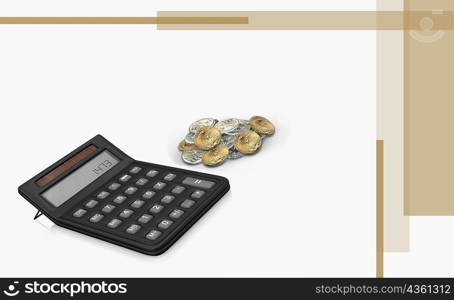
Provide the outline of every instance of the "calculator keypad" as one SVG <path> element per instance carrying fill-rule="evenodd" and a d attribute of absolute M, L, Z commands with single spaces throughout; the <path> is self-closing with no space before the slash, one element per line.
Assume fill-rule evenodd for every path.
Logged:
<path fill-rule="evenodd" d="M 92 226 L 101 227 L 105 230 L 128 239 L 139 240 L 146 244 L 157 242 L 167 235 L 172 234 L 180 223 L 191 216 L 190 211 L 196 209 L 199 203 L 210 200 L 212 189 L 217 184 L 212 181 L 183 174 L 174 171 L 170 172 L 164 168 L 149 168 L 145 166 L 136 166 L 132 165 L 124 169 L 123 172 L 114 177 L 101 189 L 92 195 L 79 206 L 74 208 L 70 216 L 79 222 L 86 222 Z"/>

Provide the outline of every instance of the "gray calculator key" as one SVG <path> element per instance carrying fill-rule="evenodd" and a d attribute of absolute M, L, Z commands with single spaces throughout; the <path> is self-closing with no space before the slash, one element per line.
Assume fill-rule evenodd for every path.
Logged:
<path fill-rule="evenodd" d="M 194 198 L 198 199 L 202 197 L 205 193 L 204 191 L 200 190 L 196 190 L 196 191 L 192 193 L 191 197 Z"/>
<path fill-rule="evenodd" d="M 136 224 L 133 224 L 129 226 L 126 230 L 126 232 L 130 234 L 134 234 L 138 232 L 141 228 L 142 227 Z"/>
<path fill-rule="evenodd" d="M 115 203 L 120 204 L 124 202 L 127 198 L 126 196 L 120 195 L 116 197 L 113 201 Z"/>
<path fill-rule="evenodd" d="M 147 214 L 145 214 L 141 216 L 138 220 L 139 223 L 141 223 L 145 224 L 149 222 L 153 217 L 154 216 Z"/>
<path fill-rule="evenodd" d="M 186 177 L 183 181 L 182 183 L 193 187 L 205 189 L 209 189 L 213 187 L 215 184 L 214 182 L 200 179 L 195 178 L 191 177 Z"/>
<path fill-rule="evenodd" d="M 187 209 L 192 207 L 195 203 L 195 201 L 187 199 L 183 201 L 180 206 L 184 208 L 188 208 Z"/>
<path fill-rule="evenodd" d="M 146 236 L 146 238 L 151 240 L 155 240 L 162 234 L 161 232 L 156 230 L 153 230 L 149 232 Z"/>
<path fill-rule="evenodd" d="M 172 202 L 175 198 L 174 196 L 170 195 L 165 195 L 161 200 L 162 203 L 168 204 Z"/>
<path fill-rule="evenodd" d="M 115 208 L 115 206 L 110 204 L 108 204 L 104 206 L 102 210 L 102 212 L 107 213 L 108 213 L 112 212 Z"/>
<path fill-rule="evenodd" d="M 108 187 L 110 191 L 111 190 L 114 191 L 116 190 L 122 185 L 118 183 L 113 183 Z"/>
<path fill-rule="evenodd" d="M 144 178 L 140 178 L 140 179 L 136 181 L 136 185 L 142 186 L 146 184 L 148 181 L 148 179 Z"/>
<path fill-rule="evenodd" d="M 152 206 L 149 211 L 152 213 L 159 213 L 164 207 L 162 205 L 156 204 Z"/>
<path fill-rule="evenodd" d="M 158 227 L 162 229 L 166 229 L 170 227 L 173 223 L 173 221 L 166 219 L 162 220 L 158 225 Z"/>
<path fill-rule="evenodd" d="M 74 217 L 79 218 L 83 216 L 87 213 L 87 211 L 83 209 L 79 209 L 73 213 L 73 215 Z"/>
<path fill-rule="evenodd" d="M 182 193 L 185 189 L 185 187 L 181 186 L 176 186 L 176 187 L 172 189 L 172 193 L 178 194 Z"/>
<path fill-rule="evenodd" d="M 151 199 L 156 193 L 156 192 L 148 190 L 149 191 L 147 191 L 141 196 L 145 199 Z"/>
<path fill-rule="evenodd" d="M 153 187 L 154 189 L 159 190 L 163 189 L 166 185 L 166 183 L 161 182 L 157 182 Z"/>
<path fill-rule="evenodd" d="M 121 176 L 119 180 L 123 182 L 126 182 L 131 179 L 131 176 L 127 174 L 123 175 L 122 178 Z"/>
<path fill-rule="evenodd" d="M 155 170 L 149 170 L 151 171 L 147 172 L 146 176 L 148 177 L 152 177 L 156 176 L 159 172 Z"/>
<path fill-rule="evenodd" d="M 97 223 L 103 219 L 105 217 L 101 214 L 97 213 L 90 218 L 90 222 L 95 223 Z"/>
<path fill-rule="evenodd" d="M 171 181 L 175 179 L 176 177 L 176 175 L 172 173 L 168 173 L 164 178 L 164 180 L 169 181 Z"/>
<path fill-rule="evenodd" d="M 132 168 L 129 172 L 133 174 L 135 174 L 139 173 L 142 169 L 141 167 L 136 166 Z"/>
<path fill-rule="evenodd" d="M 135 193 L 138 189 L 139 188 L 133 187 L 129 187 L 125 190 L 125 194 L 131 195 Z"/>
<path fill-rule="evenodd" d="M 122 222 L 121 220 L 117 219 L 113 219 L 106 225 L 110 228 L 114 229 L 118 227 Z"/>
<path fill-rule="evenodd" d="M 127 218 L 131 216 L 131 215 L 135 212 L 129 209 L 126 209 L 122 211 L 119 216 L 123 218 Z"/>
<path fill-rule="evenodd" d="M 88 208 L 92 208 L 96 206 L 99 202 L 95 200 L 91 200 L 84 205 Z"/>
<path fill-rule="evenodd" d="M 143 206 L 145 202 L 142 200 L 135 200 L 131 205 L 131 207 L 138 209 L 139 208 Z"/>
<path fill-rule="evenodd" d="M 109 192 L 103 191 L 101 192 L 97 195 L 98 200 L 99 199 L 103 199 L 107 198 L 110 194 Z"/>
<path fill-rule="evenodd" d="M 174 210 L 168 215 L 172 218 L 177 219 L 181 217 L 183 215 L 184 211 L 177 209 Z"/>

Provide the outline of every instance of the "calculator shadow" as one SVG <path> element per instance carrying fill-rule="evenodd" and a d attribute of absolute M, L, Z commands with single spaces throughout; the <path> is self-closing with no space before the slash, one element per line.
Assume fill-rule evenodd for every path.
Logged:
<path fill-rule="evenodd" d="M 165 257 L 166 259 L 175 255 L 184 250 L 185 246 L 187 245 L 193 234 L 197 234 L 199 226 L 204 226 L 204 224 L 208 219 L 215 218 L 215 215 L 222 212 L 222 207 L 227 201 L 231 201 L 232 197 L 231 189 L 210 209 L 194 224 L 190 227 L 188 231 L 181 236 L 167 251 L 160 255 L 156 256 L 151 256 L 140 253 L 108 242 L 73 231 L 53 224 L 51 226 L 39 224 L 49 230 L 54 235 L 61 235 L 63 240 L 67 240 L 68 238 L 78 243 L 76 252 L 86 247 L 91 249 L 90 253 L 93 255 L 97 249 L 105 249 L 112 255 L 126 256 L 143 260 L 145 258 L 152 260 Z M 99 255 L 103 257 L 107 254 L 103 251 L 99 251 Z"/>

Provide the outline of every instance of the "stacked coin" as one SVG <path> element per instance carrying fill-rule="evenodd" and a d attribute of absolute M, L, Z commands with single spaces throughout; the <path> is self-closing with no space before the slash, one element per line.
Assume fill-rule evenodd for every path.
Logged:
<path fill-rule="evenodd" d="M 202 163 L 208 166 L 216 166 L 220 165 L 228 159 L 232 160 L 256 153 L 260 150 L 264 137 L 271 136 L 275 133 L 275 127 L 268 119 L 258 116 L 254 116 L 248 120 L 232 118 L 221 121 L 211 118 L 205 118 L 194 122 L 190 125 L 188 134 L 184 138 L 179 144 L 178 148 L 182 153 L 182 159 L 185 163 L 192 164 L 197 164 Z"/>

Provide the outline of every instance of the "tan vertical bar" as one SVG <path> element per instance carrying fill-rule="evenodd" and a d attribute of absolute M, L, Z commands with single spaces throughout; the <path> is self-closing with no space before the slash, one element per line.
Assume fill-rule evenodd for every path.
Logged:
<path fill-rule="evenodd" d="M 381 279 L 384 275 L 384 210 L 384 179 L 384 140 L 377 140 L 376 145 L 376 277 Z"/>

